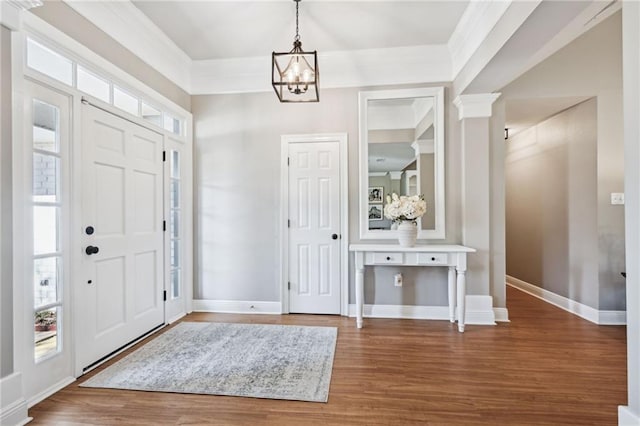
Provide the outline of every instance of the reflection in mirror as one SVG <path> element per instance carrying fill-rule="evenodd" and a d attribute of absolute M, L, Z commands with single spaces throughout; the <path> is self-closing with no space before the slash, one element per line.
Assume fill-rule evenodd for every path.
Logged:
<path fill-rule="evenodd" d="M 360 92 L 361 150 L 361 189 L 366 197 L 361 199 L 361 220 L 366 221 L 366 227 L 361 225 L 361 238 L 396 238 L 393 231 L 396 225 L 382 215 L 388 198 L 393 193 L 400 195 L 423 195 L 427 204 L 427 213 L 418 220 L 419 238 L 444 238 L 443 161 L 443 132 L 442 107 L 442 88 L 428 88 L 370 92 Z"/>

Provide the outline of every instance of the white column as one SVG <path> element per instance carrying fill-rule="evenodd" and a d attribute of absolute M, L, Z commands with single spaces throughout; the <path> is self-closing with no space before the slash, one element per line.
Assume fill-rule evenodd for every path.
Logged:
<path fill-rule="evenodd" d="M 640 258 L 640 127 L 638 120 L 640 113 L 640 4 L 636 2 L 623 2 L 623 85 L 624 113 L 625 191 L 625 222 L 626 280 L 627 333 L 627 368 L 628 400 L 627 405 L 619 407 L 618 425 L 623 426 L 640 424 L 640 288 L 639 268 Z"/>
<path fill-rule="evenodd" d="M 492 112 L 492 104 L 501 94 L 482 94 L 460 95 L 453 101 L 459 112 L 461 124 L 462 154 L 462 205 L 463 245 L 475 248 L 477 252 L 469 256 L 467 270 L 469 294 L 491 297 L 490 275 L 491 235 L 491 175 L 490 171 L 491 159 L 491 142 L 490 119 Z"/>

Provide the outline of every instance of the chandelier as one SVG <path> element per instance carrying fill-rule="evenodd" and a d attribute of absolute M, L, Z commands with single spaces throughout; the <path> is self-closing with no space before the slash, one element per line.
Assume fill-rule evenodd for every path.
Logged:
<path fill-rule="evenodd" d="M 319 97 L 318 89 L 319 85 L 319 76 L 317 60 L 317 51 L 309 52 L 303 51 L 299 33 L 299 4 L 300 0 L 294 0 L 296 4 L 296 32 L 293 44 L 293 49 L 288 52 L 272 52 L 272 84 L 280 102 L 319 102 Z"/>

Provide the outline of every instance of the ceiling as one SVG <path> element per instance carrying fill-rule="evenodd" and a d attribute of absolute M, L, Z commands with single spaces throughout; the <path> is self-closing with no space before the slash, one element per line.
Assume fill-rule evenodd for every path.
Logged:
<path fill-rule="evenodd" d="M 287 51 L 291 49 L 295 31 L 295 3 L 289 0 L 269 1 L 176 1 L 134 0 L 133 4 L 193 60 L 251 57 L 270 55 L 272 51 Z M 300 33 L 304 49 L 323 52 L 447 44 L 470 1 L 353 1 L 303 0 L 300 4 Z"/>
<path fill-rule="evenodd" d="M 554 115 L 590 98 L 586 96 L 576 96 L 574 97 L 557 97 L 543 98 L 521 99 L 509 99 L 506 103 L 506 121 L 505 125 L 509 130 L 510 136 L 539 123 Z"/>

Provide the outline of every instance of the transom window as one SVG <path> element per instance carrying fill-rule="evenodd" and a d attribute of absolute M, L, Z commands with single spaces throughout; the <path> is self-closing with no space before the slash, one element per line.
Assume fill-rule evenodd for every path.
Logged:
<path fill-rule="evenodd" d="M 27 67 L 100 100 L 110 104 L 128 113 L 142 118 L 153 125 L 177 135 L 182 135 L 183 127 L 183 120 L 157 107 L 151 102 L 118 85 L 108 78 L 83 66 L 33 39 L 27 37 Z"/>

